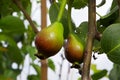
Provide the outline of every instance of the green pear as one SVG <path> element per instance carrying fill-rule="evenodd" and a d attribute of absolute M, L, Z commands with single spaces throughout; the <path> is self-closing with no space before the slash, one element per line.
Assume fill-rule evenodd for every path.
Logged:
<path fill-rule="evenodd" d="M 37 35 L 35 39 L 35 45 L 38 51 L 38 56 L 42 58 L 43 56 L 43 60 L 45 58 L 47 58 L 54 55 L 58 53 L 63 45 L 64 40 L 63 33 L 64 30 L 62 24 L 59 22 L 54 22 L 54 23 L 47 27 L 41 30 Z"/>
<path fill-rule="evenodd" d="M 75 62 L 82 63 L 83 59 L 83 55 L 84 47 L 79 38 L 76 34 L 72 33 L 71 32 L 68 36 L 67 41 L 65 45 L 65 56 L 68 61 L 72 63 L 77 63 Z"/>

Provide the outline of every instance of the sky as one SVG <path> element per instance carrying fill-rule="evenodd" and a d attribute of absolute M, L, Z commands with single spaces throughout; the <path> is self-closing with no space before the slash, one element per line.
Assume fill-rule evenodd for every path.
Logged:
<path fill-rule="evenodd" d="M 80 10 L 78 10 L 72 9 L 72 18 L 76 25 L 77 26 L 79 26 L 81 22 L 89 20 L 88 19 L 88 8 L 86 7 Z M 96 60 L 92 59 L 92 64 L 96 64 L 98 69 L 108 69 L 106 70 L 110 71 L 112 67 L 112 62 L 110 62 L 105 54 L 101 54 L 103 55 L 96 55 L 98 59 Z M 59 80 L 58 78 L 59 78 L 58 76 L 60 68 L 59 65 L 61 62 L 60 54 L 63 53 L 63 49 L 60 50 L 62 51 L 58 52 L 60 53 L 50 58 L 53 59 L 54 62 L 56 66 L 56 72 L 53 72 L 53 71 L 49 69 L 48 72 L 48 80 L 53 80 L 54 77 L 54 80 Z M 31 0 L 33 4 L 31 5 L 33 6 L 32 9 L 32 13 L 31 15 L 32 19 L 36 21 L 39 25 L 41 24 L 40 21 L 40 5 L 38 4 L 33 0 Z M 26 76 L 29 72 L 25 71 L 28 70 L 30 69 L 30 75 L 31 74 L 35 73 L 34 69 L 31 66 L 29 69 L 28 65 L 29 67 L 29 63 L 30 59 L 29 56 L 26 56 L 25 65 L 24 65 L 25 67 L 22 72 L 21 77 L 19 75 L 18 80 L 22 79 L 20 80 L 26 80 Z M 96 11 L 102 16 L 106 14 L 109 10 L 109 8 L 111 4 L 112 0 L 106 0 L 106 4 L 103 6 L 99 8 L 96 8 Z M 67 60 L 64 60 L 62 72 L 62 78 L 61 80 L 66 80 L 67 77 L 66 77 L 68 73 L 68 69 L 67 69 L 69 65 Z M 69 75 L 69 80 L 77 80 L 77 79 L 79 76 L 78 71 L 75 69 L 71 69 L 70 71 L 71 73 Z M 48 23 L 47 25 L 51 24 L 50 23 L 49 16 L 47 16 L 47 23 Z M 96 4 L 98 4 L 102 1 L 100 0 L 96 0 Z M 36 60 L 35 63 L 38 64 L 39 64 L 38 60 Z M 48 7 L 50 6 L 49 2 L 47 2 Z M 100 79 L 103 80 L 109 80 L 105 78 L 102 78 L 104 79 Z M 99 19 L 99 16 L 97 16 L 97 19 Z M 50 0 L 46 0 L 48 1 Z"/>

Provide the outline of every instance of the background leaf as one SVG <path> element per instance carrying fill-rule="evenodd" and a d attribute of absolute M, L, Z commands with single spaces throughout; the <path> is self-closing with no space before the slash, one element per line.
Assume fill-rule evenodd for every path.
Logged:
<path fill-rule="evenodd" d="M 87 7 L 88 1 L 89 0 L 74 0 L 73 4 L 71 5 L 76 9 L 80 9 L 85 7 L 86 5 Z"/>
<path fill-rule="evenodd" d="M 21 53 L 20 52 L 19 48 L 17 46 L 16 42 L 11 38 L 6 35 L 0 35 L 0 41 L 4 41 L 8 43 L 8 48 L 7 46 L 8 50 L 6 53 L 9 59 L 10 58 L 13 62 L 17 62 L 19 64 L 23 61 L 23 57 Z"/>
<path fill-rule="evenodd" d="M 105 70 L 101 70 L 95 73 L 91 76 L 92 78 L 92 80 L 98 80 L 102 78 L 107 74 L 107 70 L 103 69 Z"/>
<path fill-rule="evenodd" d="M 53 60 L 49 59 L 48 60 L 48 65 L 51 70 L 55 71 L 55 66 Z"/>
<path fill-rule="evenodd" d="M 114 66 L 109 75 L 109 79 L 112 80 L 120 80 L 120 74 L 119 76 L 120 72 L 120 65 L 114 64 Z"/>
<path fill-rule="evenodd" d="M 108 29 L 107 27 L 103 33 L 103 35 L 101 41 L 101 46 L 103 50 L 107 55 L 110 60 L 117 64 L 120 64 L 120 23 L 115 23 L 117 24 L 113 24 L 109 26 L 108 25 Z"/>

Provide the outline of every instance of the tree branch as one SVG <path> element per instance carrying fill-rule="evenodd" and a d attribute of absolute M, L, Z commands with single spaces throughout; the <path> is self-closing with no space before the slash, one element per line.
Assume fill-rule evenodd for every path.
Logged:
<path fill-rule="evenodd" d="M 46 0 L 41 0 L 41 27 L 42 29 L 46 27 L 47 25 L 47 13 Z M 47 80 L 47 74 L 48 66 L 47 59 L 43 59 L 45 60 L 41 60 L 41 79 L 39 80 Z"/>
<path fill-rule="evenodd" d="M 95 37 L 96 31 L 96 0 L 89 0 L 88 6 L 89 10 L 88 8 L 89 13 L 88 24 L 89 22 L 88 27 L 89 25 L 88 29 L 88 33 L 87 42 L 84 54 L 84 61 L 82 73 L 82 80 L 91 80 L 90 75 L 90 68 L 91 62 L 92 50 L 93 42 Z"/>
<path fill-rule="evenodd" d="M 33 22 L 28 13 L 26 12 L 21 3 L 20 0 L 13 0 L 13 1 L 20 10 L 21 10 L 28 21 L 33 29 L 35 33 L 38 33 L 38 31 Z"/>

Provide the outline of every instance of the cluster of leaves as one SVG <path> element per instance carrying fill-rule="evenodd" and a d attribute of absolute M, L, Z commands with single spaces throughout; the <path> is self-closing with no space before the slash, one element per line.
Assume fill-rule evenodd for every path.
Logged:
<path fill-rule="evenodd" d="M 33 61 L 37 58 L 33 55 L 37 52 L 35 47 L 32 44 L 34 40 L 35 34 L 31 26 L 31 25 L 25 23 L 26 19 L 22 12 L 19 9 L 14 2 L 15 1 L 9 0 L 1 0 L 0 3 L 0 4 L 4 6 L 0 6 L 0 39 L 0 72 L 0 79 L 3 80 L 16 80 L 18 75 L 22 73 L 21 72 L 24 67 L 23 68 L 24 64 L 25 56 L 28 55 L 29 55 L 32 60 L 32 62 L 30 62 L 30 66 L 32 66 L 35 70 L 37 73 L 37 75 L 30 75 L 28 76 L 28 80 L 39 80 L 40 76 L 40 66 L 36 64 L 33 63 Z M 31 14 L 32 4 L 30 1 L 31 0 L 20 0 L 21 3 L 25 10 L 29 15 Z M 50 58 L 48 61 L 48 66 L 54 71 L 55 71 L 55 67 L 53 62 Z M 16 64 L 17 66 L 18 67 L 14 68 L 13 64 Z M 34 22 L 35 25 L 38 25 L 36 24 L 38 23 Z M 38 3 L 40 2 L 38 1 L 37 1 Z M 22 68 L 21 67 L 22 65 Z"/>
<path fill-rule="evenodd" d="M 25 19 L 21 19 L 21 17 L 24 17 L 20 10 L 17 7 L 13 2 L 12 0 L 1 0 L 0 4 L 4 6 L 1 6 L 0 8 L 1 12 L 0 13 L 0 44 L 0 75 L 0 79 L 5 80 L 15 80 L 20 73 L 21 73 L 22 69 L 21 70 L 20 66 L 23 66 L 24 60 L 27 53 L 30 53 L 30 55 L 33 55 L 34 51 L 35 53 L 35 48 L 31 46 L 35 33 L 34 35 L 33 31 L 29 25 L 28 24 L 27 29 L 24 23 Z M 30 0 L 21 0 L 21 2 L 27 12 L 30 13 L 31 8 L 31 4 Z M 14 62 L 17 66 L 17 68 L 12 67 L 12 65 Z M 18 14 L 15 16 L 13 16 L 14 13 Z M 33 60 L 34 60 L 33 56 L 31 56 Z"/>

